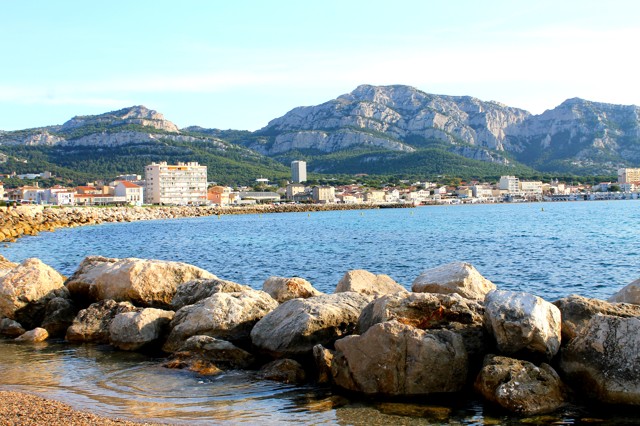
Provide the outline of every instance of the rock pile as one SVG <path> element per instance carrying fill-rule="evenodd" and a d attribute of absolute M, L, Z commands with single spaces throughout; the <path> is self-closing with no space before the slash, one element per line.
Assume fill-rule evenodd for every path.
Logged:
<path fill-rule="evenodd" d="M 551 303 L 528 293 L 499 290 L 470 265 L 456 262 L 423 272 L 414 283 L 414 292 L 410 292 L 385 275 L 375 275 L 363 270 L 348 271 L 332 294 L 322 294 L 303 278 L 271 277 L 265 281 L 262 291 L 221 279 L 206 271 L 184 263 L 138 259 L 112 259 L 90 255 L 68 280 L 37 259 L 29 259 L 18 265 L 0 257 L 0 334 L 28 344 L 63 336 L 70 342 L 110 344 L 120 350 L 167 352 L 166 368 L 184 368 L 203 374 L 217 374 L 228 369 L 257 369 L 257 377 L 293 383 L 309 380 L 328 383 L 340 389 L 378 397 L 411 396 L 459 392 L 471 386 L 490 403 L 523 416 L 556 411 L 576 395 L 601 403 L 640 406 L 640 305 L 590 299 L 574 295 Z M 633 293 L 638 285 L 634 282 L 619 294 Z"/>

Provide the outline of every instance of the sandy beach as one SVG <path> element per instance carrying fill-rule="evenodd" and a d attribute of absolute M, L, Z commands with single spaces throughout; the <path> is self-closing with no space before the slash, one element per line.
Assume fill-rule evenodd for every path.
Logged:
<path fill-rule="evenodd" d="M 131 422 L 127 420 L 106 418 L 86 412 L 74 410 L 70 406 L 58 401 L 46 399 L 32 394 L 8 391 L 0 391 L 0 426 L 22 426 L 35 425 L 60 426 L 131 425 L 156 425 L 152 423 Z"/>

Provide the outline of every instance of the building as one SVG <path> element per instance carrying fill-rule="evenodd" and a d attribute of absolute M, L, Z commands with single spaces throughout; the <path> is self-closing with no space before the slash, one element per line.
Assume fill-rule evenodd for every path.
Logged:
<path fill-rule="evenodd" d="M 312 190 L 312 199 L 314 203 L 323 203 L 321 204 L 330 203 L 334 203 L 336 199 L 335 194 L 335 188 L 331 186 L 315 186 Z"/>
<path fill-rule="evenodd" d="M 520 189 L 520 183 L 518 178 L 514 176 L 501 176 L 499 183 L 499 189 L 504 190 L 512 194 L 519 193 Z"/>
<path fill-rule="evenodd" d="M 307 167 L 305 161 L 294 161 L 291 163 L 291 167 L 292 179 L 293 183 L 299 183 L 307 181 Z"/>
<path fill-rule="evenodd" d="M 145 178 L 144 199 L 146 204 L 177 205 L 197 205 L 206 204 L 207 200 L 207 167 L 199 165 L 197 162 L 192 162 L 184 163 L 180 162 L 176 165 L 169 165 L 165 162 L 153 163 L 145 167 Z"/>
<path fill-rule="evenodd" d="M 246 201 L 251 201 L 259 203 L 278 202 L 281 200 L 280 194 L 273 192 L 262 192 L 240 191 L 239 196 L 242 201 L 241 203 L 246 203 Z"/>
<path fill-rule="evenodd" d="M 523 193 L 528 194 L 542 194 L 543 192 L 543 185 L 541 181 L 520 181 L 520 189 Z"/>
<path fill-rule="evenodd" d="M 385 201 L 385 192 L 381 190 L 370 190 L 364 193 L 364 201 L 368 203 L 381 203 Z"/>
<path fill-rule="evenodd" d="M 294 198 L 297 194 L 301 194 L 305 192 L 306 188 L 305 189 L 305 185 L 293 183 L 292 184 L 288 184 L 286 187 L 286 198 L 289 200 L 294 200 Z"/>
<path fill-rule="evenodd" d="M 633 183 L 637 185 L 640 184 L 640 168 L 622 168 L 618 170 L 618 183 Z"/>
<path fill-rule="evenodd" d="M 213 204 L 220 206 L 227 206 L 231 204 L 231 197 L 232 191 L 230 187 L 226 187 L 217 185 L 208 189 L 207 195 L 207 199 Z"/>
<path fill-rule="evenodd" d="M 141 206 L 144 200 L 144 188 L 129 181 L 119 181 L 115 186 L 114 195 L 118 197 L 125 197 L 127 203 L 133 205 L 137 206 Z"/>

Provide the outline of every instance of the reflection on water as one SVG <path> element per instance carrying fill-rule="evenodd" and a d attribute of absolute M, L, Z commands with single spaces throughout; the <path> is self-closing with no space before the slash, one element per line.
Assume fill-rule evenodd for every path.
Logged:
<path fill-rule="evenodd" d="M 573 407 L 555 416 L 543 416 L 525 419 L 493 414 L 477 401 L 458 396 L 442 400 L 389 402 L 366 400 L 354 400 L 332 393 L 329 389 L 309 386 L 294 386 L 256 379 L 253 373 L 244 371 L 232 371 L 218 376 L 204 377 L 185 371 L 166 369 L 160 366 L 162 360 L 150 358 L 142 354 L 114 351 L 108 346 L 83 345 L 77 346 L 57 342 L 27 345 L 0 339 L 0 388 L 33 392 L 68 403 L 75 408 L 106 416 L 179 424 L 278 424 L 403 425 L 457 424 L 462 425 L 529 424 L 580 424 L 593 423 L 605 425 L 633 424 L 637 415 L 622 417 L 620 413 L 606 413 L 598 417 Z"/>

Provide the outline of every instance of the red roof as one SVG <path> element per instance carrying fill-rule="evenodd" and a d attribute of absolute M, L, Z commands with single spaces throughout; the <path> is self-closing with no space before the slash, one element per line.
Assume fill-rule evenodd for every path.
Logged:
<path fill-rule="evenodd" d="M 128 181 L 120 181 L 119 183 L 123 185 L 126 188 L 140 188 L 140 186 Z"/>

